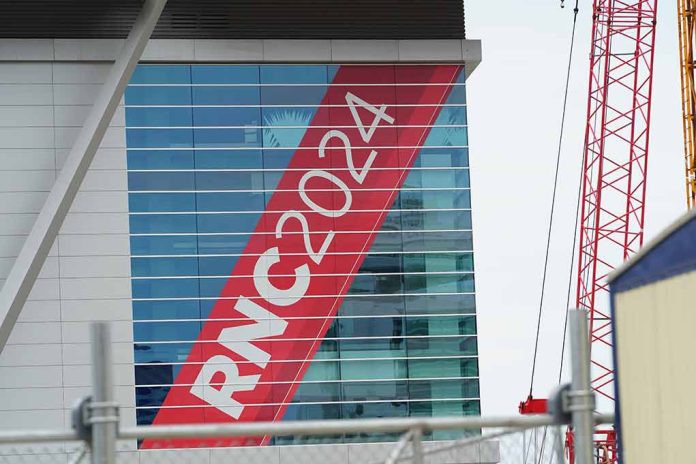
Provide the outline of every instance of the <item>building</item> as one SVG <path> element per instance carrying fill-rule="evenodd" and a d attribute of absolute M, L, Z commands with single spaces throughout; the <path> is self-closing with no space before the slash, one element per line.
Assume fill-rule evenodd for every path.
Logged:
<path fill-rule="evenodd" d="M 651 462 L 685 462 L 693 453 L 687 442 L 693 431 L 691 419 L 696 412 L 691 397 L 696 376 L 692 355 L 696 347 L 693 332 L 696 322 L 693 299 L 696 286 L 696 211 L 691 211 L 669 227 L 610 277 L 613 318 L 614 353 L 617 378 L 616 405 L 618 436 L 621 456 L 624 462 L 646 463 Z"/>
<path fill-rule="evenodd" d="M 90 320 L 112 320 L 117 390 L 124 422 L 132 424 L 261 420 L 463 415 L 480 414 L 465 82 L 480 60 L 480 42 L 465 39 L 462 3 L 456 0 L 420 1 L 336 2 L 318 14 L 314 2 L 169 1 L 120 102 L 0 358 L 0 428 L 68 425 L 71 405 L 89 392 L 88 328 Z M 142 5 L 136 0 L 82 3 L 54 1 L 37 14 L 31 2 L 0 2 L 0 206 L 0 277 L 7 278 L 103 85 Z"/>

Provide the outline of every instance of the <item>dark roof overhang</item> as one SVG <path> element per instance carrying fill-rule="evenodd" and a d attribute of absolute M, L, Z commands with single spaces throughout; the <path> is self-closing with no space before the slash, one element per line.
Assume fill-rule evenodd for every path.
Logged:
<path fill-rule="evenodd" d="M 464 39 L 465 35 L 463 0 L 169 0 L 152 37 L 157 38 L 257 39 Z M 142 6 L 142 0 L 0 0 L 0 38 L 125 38 Z"/>

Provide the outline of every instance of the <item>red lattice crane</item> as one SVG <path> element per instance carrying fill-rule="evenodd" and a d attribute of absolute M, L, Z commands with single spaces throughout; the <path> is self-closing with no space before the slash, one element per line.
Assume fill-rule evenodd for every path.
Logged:
<path fill-rule="evenodd" d="M 594 0 L 589 89 L 583 170 L 576 307 L 589 310 L 592 371 L 591 387 L 601 397 L 614 401 L 614 380 L 612 326 L 606 278 L 613 268 L 636 252 L 643 244 L 646 184 L 649 141 L 657 0 Z M 601 429 L 596 436 L 597 450 L 603 450 L 610 459 L 605 462 L 616 462 L 615 433 Z"/>
<path fill-rule="evenodd" d="M 614 372 L 612 364 L 612 323 L 609 310 L 608 289 L 606 278 L 613 268 L 636 252 L 643 245 L 646 181 L 648 155 L 657 0 L 594 0 L 592 48 L 590 58 L 590 78 L 583 172 L 582 199 L 576 303 L 578 308 L 587 309 L 590 315 L 590 338 L 593 369 L 592 386 L 596 393 L 610 400 L 614 400 Z"/>
<path fill-rule="evenodd" d="M 651 106 L 657 0 L 593 0 L 593 19 L 586 131 L 584 149 L 576 303 L 576 307 L 588 310 L 590 317 L 590 338 L 592 369 L 592 388 L 603 401 L 614 401 L 614 369 L 612 361 L 612 324 L 606 278 L 611 271 L 642 247 L 645 213 L 645 200 Z M 612 463 L 616 461 L 616 441 L 614 430 L 597 430 L 595 436 L 598 462 Z M 519 409 L 524 413 L 528 407 L 535 408 L 534 399 L 530 397 Z M 572 433 L 567 437 L 572 444 Z M 570 449 L 572 463 L 572 445 Z"/>

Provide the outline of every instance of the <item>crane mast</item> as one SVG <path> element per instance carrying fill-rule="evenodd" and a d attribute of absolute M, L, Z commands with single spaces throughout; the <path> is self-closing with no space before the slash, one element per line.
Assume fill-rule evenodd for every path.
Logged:
<path fill-rule="evenodd" d="M 691 208 L 696 206 L 696 92 L 694 85 L 694 12 L 695 2 L 691 0 L 678 0 L 679 49 L 680 55 L 681 87 L 684 143 L 685 151 L 686 185 L 687 207 Z"/>
<path fill-rule="evenodd" d="M 657 0 L 594 0 L 586 131 L 584 148 L 576 306 L 589 311 L 592 372 L 591 387 L 605 401 L 614 401 L 614 381 L 612 323 L 606 279 L 611 270 L 636 252 L 643 244 L 646 184 L 651 106 Z M 606 451 L 606 462 L 616 462 L 616 438 L 613 430 L 598 430 L 595 434 L 596 448 Z"/>
<path fill-rule="evenodd" d="M 644 213 L 647 169 L 657 0 L 593 0 L 593 28 L 590 61 L 590 75 L 582 186 L 582 199 L 576 303 L 577 307 L 589 310 L 591 353 L 593 368 L 592 389 L 609 400 L 614 400 L 614 376 L 612 357 L 611 319 L 606 278 L 611 270 L 638 250 L 643 242 Z"/>

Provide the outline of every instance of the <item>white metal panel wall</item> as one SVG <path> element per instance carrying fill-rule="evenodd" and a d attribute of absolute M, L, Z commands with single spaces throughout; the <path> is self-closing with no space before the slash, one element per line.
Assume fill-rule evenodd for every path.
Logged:
<path fill-rule="evenodd" d="M 693 418 L 696 414 L 696 402 L 692 399 L 696 385 L 696 363 L 693 356 L 696 351 L 696 308 L 692 302 L 696 285 L 696 270 L 688 273 L 616 294 L 615 307 L 616 344 L 621 437 L 625 462 L 638 464 L 647 463 L 678 463 L 693 462 L 693 450 L 690 442 L 696 429 Z"/>
<path fill-rule="evenodd" d="M 69 424 L 69 411 L 76 399 L 89 393 L 90 377 L 89 352 L 89 320 L 112 320 L 112 334 L 115 344 L 117 399 L 125 407 L 122 413 L 126 423 L 135 424 L 132 358 L 132 330 L 130 296 L 130 279 L 124 109 L 121 105 L 117 111 L 46 263 L 4 351 L 0 356 L 0 428 L 63 427 Z M 47 62 L 1 62 L 0 67 L 0 280 L 6 277 L 60 169 L 110 67 L 111 63 Z"/>

